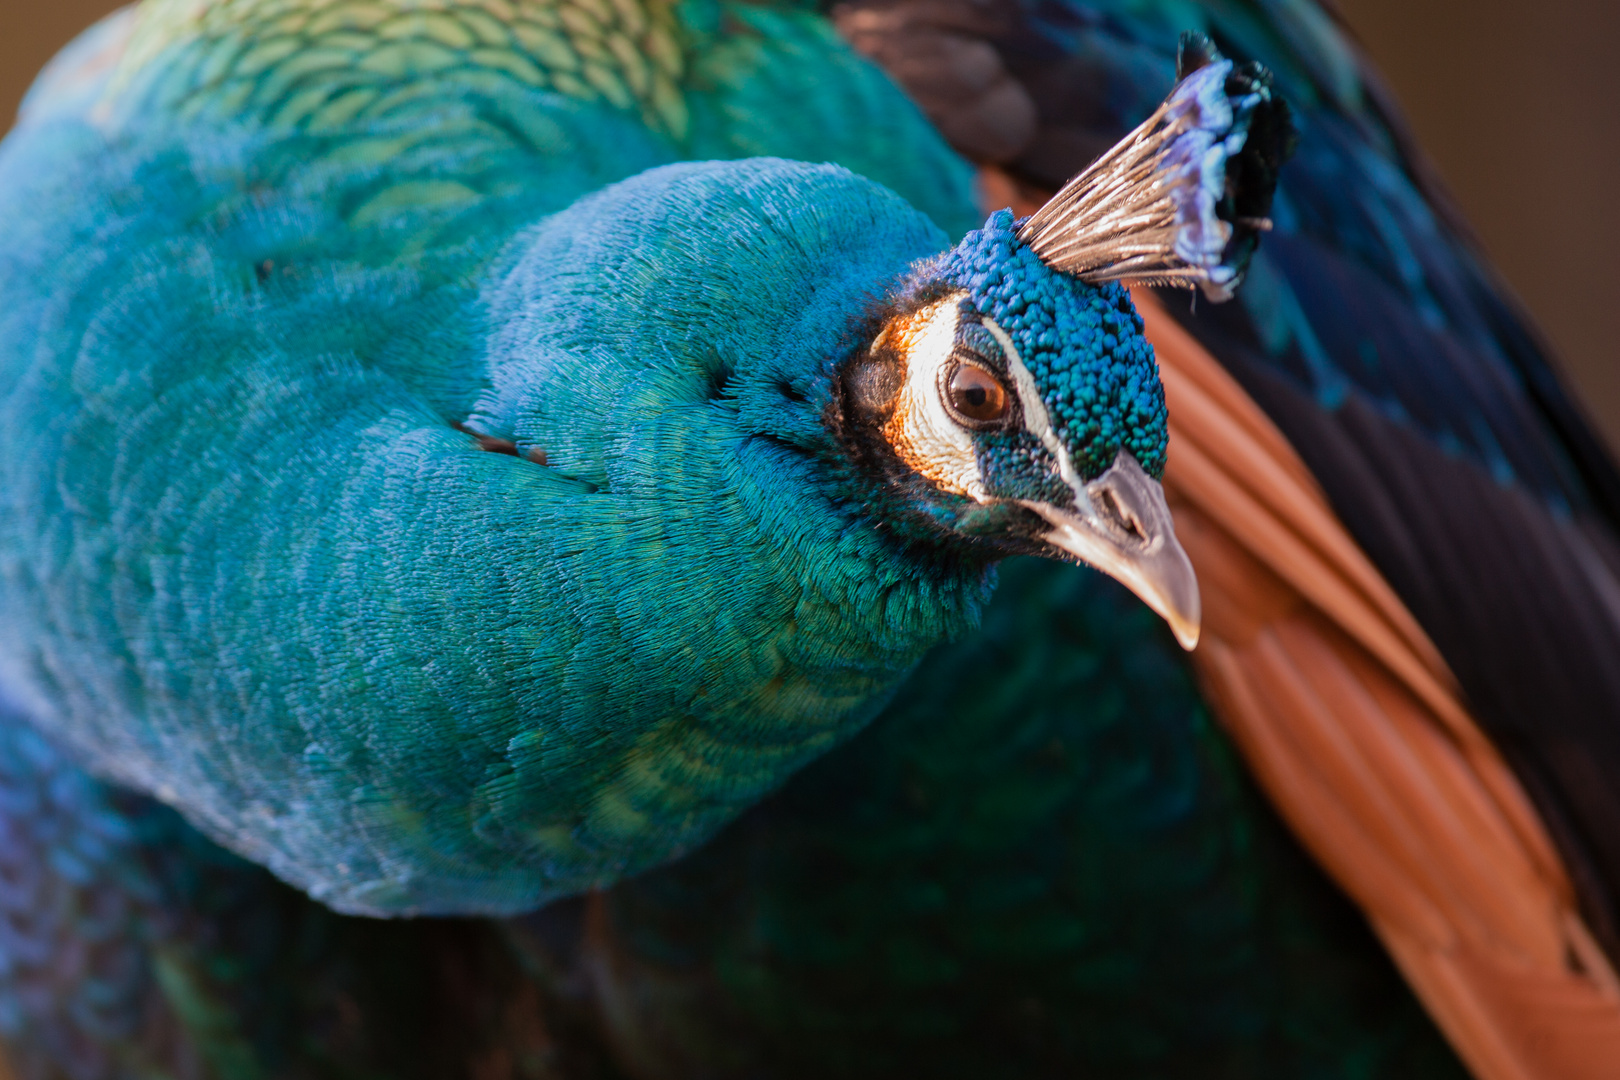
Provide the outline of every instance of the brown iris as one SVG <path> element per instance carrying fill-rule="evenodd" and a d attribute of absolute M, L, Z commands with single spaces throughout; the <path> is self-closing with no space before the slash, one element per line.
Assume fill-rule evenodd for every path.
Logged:
<path fill-rule="evenodd" d="M 947 386 L 947 395 L 951 408 L 962 417 L 972 422 L 987 423 L 1002 419 L 1007 414 L 1009 401 L 1007 392 L 998 379 L 988 371 L 974 364 L 958 363 L 950 374 Z"/>

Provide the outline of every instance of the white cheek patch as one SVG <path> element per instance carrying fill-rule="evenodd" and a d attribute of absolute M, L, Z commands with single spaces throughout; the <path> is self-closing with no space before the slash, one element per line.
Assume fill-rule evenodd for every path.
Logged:
<path fill-rule="evenodd" d="M 984 502 L 990 500 L 976 461 L 972 435 L 948 416 L 940 396 L 940 373 L 952 354 L 959 317 L 958 304 L 965 292 L 958 292 L 937 301 L 905 320 L 893 323 L 885 335 L 905 360 L 905 377 L 893 415 L 883 430 L 886 439 L 905 464 L 940 489 Z"/>

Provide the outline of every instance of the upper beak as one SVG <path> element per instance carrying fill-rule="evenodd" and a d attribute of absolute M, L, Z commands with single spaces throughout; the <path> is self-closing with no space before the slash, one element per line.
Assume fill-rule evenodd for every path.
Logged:
<path fill-rule="evenodd" d="M 1122 450 L 1108 471 L 1075 492 L 1075 507 L 1063 508 L 1042 502 L 1020 500 L 1022 504 L 1042 517 L 1053 528 L 1042 538 L 1048 543 L 1117 579 L 1166 620 L 1182 647 L 1190 652 L 1196 645 L 1200 636 L 1201 606 L 1197 580 L 1190 561 L 1177 540 L 1161 485 L 1144 472 L 1132 455 Z"/>

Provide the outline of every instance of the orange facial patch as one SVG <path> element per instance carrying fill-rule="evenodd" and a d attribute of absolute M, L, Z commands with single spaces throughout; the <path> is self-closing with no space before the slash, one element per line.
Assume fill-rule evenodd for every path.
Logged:
<path fill-rule="evenodd" d="M 904 374 L 893 412 L 882 432 L 886 441 L 907 466 L 939 489 L 981 500 L 987 497 L 977 463 L 972 436 L 950 417 L 940 399 L 939 374 L 954 350 L 959 293 L 940 300 L 908 316 L 900 316 L 891 321 L 872 347 L 893 349 L 901 361 Z"/>

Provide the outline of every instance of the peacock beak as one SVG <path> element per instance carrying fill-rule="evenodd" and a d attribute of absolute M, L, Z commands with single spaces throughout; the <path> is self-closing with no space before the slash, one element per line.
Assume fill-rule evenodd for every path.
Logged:
<path fill-rule="evenodd" d="M 1073 507 L 1061 507 L 1043 502 L 1019 500 L 1053 527 L 1043 538 L 1048 544 L 1120 581 L 1169 624 L 1179 643 L 1190 652 L 1196 645 L 1200 636 L 1201 606 L 1197 579 L 1187 555 L 1176 539 L 1172 520 L 1161 485 L 1145 473 L 1132 455 L 1122 449 L 1111 467 L 1093 481 L 1076 487 Z"/>

